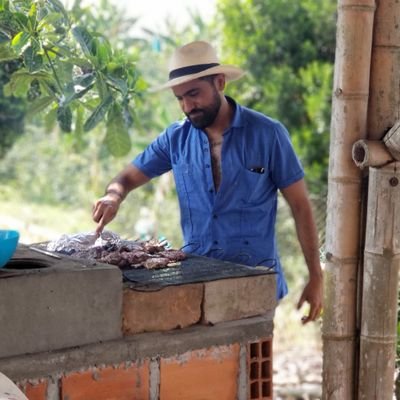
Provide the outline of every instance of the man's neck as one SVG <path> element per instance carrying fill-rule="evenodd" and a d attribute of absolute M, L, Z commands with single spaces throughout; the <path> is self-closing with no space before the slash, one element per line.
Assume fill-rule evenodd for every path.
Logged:
<path fill-rule="evenodd" d="M 223 97 L 220 109 L 216 118 L 212 125 L 208 126 L 205 130 L 209 138 L 221 137 L 225 131 L 231 124 L 233 117 L 234 110 L 225 97 Z"/>

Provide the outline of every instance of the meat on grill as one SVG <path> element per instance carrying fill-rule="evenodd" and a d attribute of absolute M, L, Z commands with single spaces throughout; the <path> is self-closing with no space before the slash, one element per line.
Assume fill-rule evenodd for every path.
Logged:
<path fill-rule="evenodd" d="M 186 254 L 180 250 L 165 249 L 165 247 L 154 242 L 154 241 L 142 242 L 144 243 L 135 242 L 135 246 L 122 245 L 119 249 L 113 249 L 113 251 L 109 251 L 103 250 L 101 254 L 97 259 L 98 261 L 110 264 L 117 265 L 122 268 L 131 268 L 144 267 L 148 269 L 163 268 L 186 258 Z"/>

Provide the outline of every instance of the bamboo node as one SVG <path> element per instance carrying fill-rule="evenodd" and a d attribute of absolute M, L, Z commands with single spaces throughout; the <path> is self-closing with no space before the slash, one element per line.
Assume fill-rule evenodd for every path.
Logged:
<path fill-rule="evenodd" d="M 343 90 L 341 88 L 337 88 L 334 93 L 335 93 L 336 96 L 341 96 L 343 94 Z"/>

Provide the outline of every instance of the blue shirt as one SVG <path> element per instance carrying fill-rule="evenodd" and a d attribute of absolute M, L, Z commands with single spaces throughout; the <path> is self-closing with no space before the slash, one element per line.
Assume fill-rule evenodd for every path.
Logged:
<path fill-rule="evenodd" d="M 303 178 L 304 174 L 303 169 L 293 149 L 287 131 L 281 123 L 255 111 L 234 103 L 232 99 L 227 99 L 236 107 L 231 126 L 224 132 L 221 156 L 222 180 L 217 193 L 214 187 L 209 140 L 205 132 L 192 126 L 188 119 L 172 124 L 163 132 L 140 154 L 133 160 L 133 164 L 151 179 L 172 169 L 174 175 L 180 208 L 182 229 L 184 241 L 184 251 L 193 254 L 202 255 L 251 266 L 262 265 L 273 268 L 277 273 L 277 297 L 281 299 L 287 292 L 287 286 L 280 263 L 275 234 L 278 189 L 284 188 Z"/>

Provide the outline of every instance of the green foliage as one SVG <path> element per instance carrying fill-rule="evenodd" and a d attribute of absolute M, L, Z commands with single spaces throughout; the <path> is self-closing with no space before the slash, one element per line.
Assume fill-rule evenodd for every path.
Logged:
<path fill-rule="evenodd" d="M 4 95 L 27 99 L 29 115 L 35 115 L 41 112 L 55 112 L 55 117 L 47 122 L 57 122 L 62 131 L 79 133 L 91 131 L 102 121 L 106 121 L 107 131 L 106 144 L 118 142 L 119 146 L 110 146 L 108 151 L 117 156 L 126 155 L 130 148 L 130 140 L 127 140 L 127 133 L 133 121 L 133 110 L 132 99 L 136 94 L 138 78 L 133 55 L 113 47 L 104 35 L 95 30 L 94 18 L 87 9 L 80 8 L 79 1 L 75 2 L 72 12 L 67 12 L 59 0 L 32 1 L 28 0 L 3 0 L 0 9 L 0 63 L 13 59 L 18 61 L 18 68 L 10 76 L 3 89 Z M 123 122 L 117 125 L 110 122 L 118 118 Z M 109 4 L 103 1 L 102 5 L 110 10 Z M 115 128 L 122 129 L 111 132 Z M 111 142 L 109 136 L 114 138 Z"/>
<path fill-rule="evenodd" d="M 225 62 L 241 66 L 248 71 L 247 78 L 232 86 L 231 93 L 247 105 L 282 121 L 289 128 L 295 148 L 305 167 L 310 188 L 314 194 L 326 191 L 329 142 L 330 110 L 335 44 L 335 23 L 336 1 L 332 0 L 306 0 L 299 2 L 288 0 L 218 0 L 218 13 L 222 28 Z"/>
<path fill-rule="evenodd" d="M 0 159 L 4 156 L 7 150 L 10 149 L 16 138 L 23 134 L 24 128 L 25 101 L 13 96 L 6 98 L 0 96 Z M 8 83 L 10 74 L 11 74 L 18 69 L 18 61 L 9 61 L 0 63 L 0 94 L 4 86 L 4 85 Z"/>

